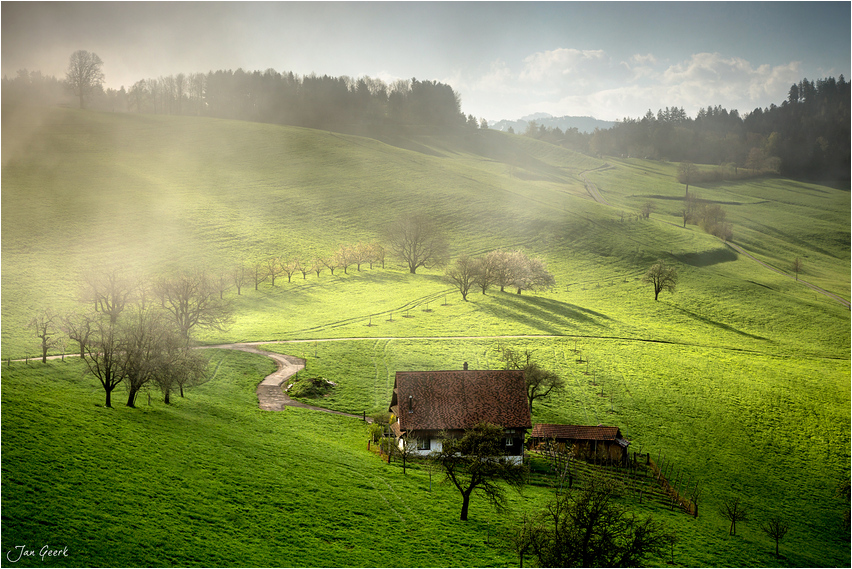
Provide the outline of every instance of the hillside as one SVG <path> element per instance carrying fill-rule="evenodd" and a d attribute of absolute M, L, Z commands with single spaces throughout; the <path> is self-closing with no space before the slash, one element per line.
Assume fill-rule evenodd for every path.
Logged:
<path fill-rule="evenodd" d="M 535 407 L 533 421 L 622 425 L 635 448 L 665 454 L 704 488 L 702 515 L 696 520 L 655 512 L 679 531 L 676 563 L 691 566 L 802 566 L 849 565 L 849 549 L 837 527 L 846 505 L 833 495 L 838 484 L 850 476 L 850 315 L 848 307 L 796 281 L 788 266 L 795 256 L 806 259 L 800 278 L 850 300 L 850 193 L 778 177 L 689 187 L 727 210 L 736 244 L 782 273 L 771 271 L 693 225 L 682 227 L 679 210 L 684 187 L 676 182 L 676 164 L 634 159 L 597 159 L 534 140 L 484 129 L 449 137 L 415 133 L 378 139 L 299 128 L 224 120 L 4 107 L 2 162 L 2 327 L 4 436 L 16 450 L 3 463 L 4 506 L 3 545 L 46 535 L 37 523 L 70 537 L 81 518 L 101 533 L 136 516 L 145 506 L 133 484 L 110 490 L 108 504 L 127 503 L 116 514 L 76 516 L 73 503 L 46 520 L 26 521 L 36 506 L 32 496 L 47 492 L 54 504 L 75 491 L 70 479 L 83 481 L 96 457 L 63 461 L 61 472 L 44 468 L 42 456 L 55 455 L 64 438 L 99 441 L 92 445 L 73 443 L 75 456 L 128 444 L 141 453 L 154 449 L 146 440 L 171 440 L 170 427 L 208 423 L 217 450 L 238 441 L 241 456 L 276 454 L 280 470 L 297 469 L 281 490 L 316 507 L 292 510 L 293 517 L 315 516 L 291 532 L 300 554 L 270 558 L 261 539 L 241 546 L 232 534 L 217 551 L 195 557 L 185 552 L 167 558 L 86 544 L 94 564 L 161 565 L 498 565 L 512 564 L 511 550 L 481 546 L 509 523 L 481 503 L 477 525 L 441 527 L 471 549 L 460 558 L 449 547 L 434 554 L 414 545 L 396 563 L 391 548 L 368 553 L 382 531 L 373 521 L 363 527 L 349 518 L 328 535 L 346 534 L 353 549 L 322 557 L 320 527 L 333 522 L 340 504 L 364 503 L 368 519 L 388 511 L 370 488 L 376 487 L 397 513 L 422 525 L 452 519 L 456 497 L 444 486 L 442 498 L 408 501 L 429 483 L 423 471 L 414 483 L 366 454 L 364 425 L 292 412 L 273 415 L 252 409 L 253 386 L 263 379 L 265 359 L 240 360 L 245 367 L 217 376 L 169 408 L 156 400 L 151 409 L 119 410 L 104 420 L 100 387 L 74 363 L 29 364 L 4 361 L 35 354 L 36 339 L 26 325 L 39 308 L 76 309 L 81 270 L 115 263 L 142 274 L 201 263 L 214 271 L 274 255 L 325 255 L 343 243 L 381 241 L 384 227 L 403 213 L 422 212 L 436 220 L 448 236 L 453 254 L 480 254 L 500 247 L 520 248 L 546 261 L 557 282 L 549 293 L 473 293 L 465 303 L 434 268 L 411 275 L 391 258 L 385 267 L 301 276 L 228 292 L 238 311 L 230 330 L 202 334 L 200 342 L 284 340 L 269 348 L 308 359 L 308 369 L 340 384 L 321 406 L 356 413 L 385 409 L 396 370 L 497 367 L 500 345 L 533 350 L 542 365 L 563 375 L 571 388 Z M 755 521 L 729 539 L 717 506 L 730 494 L 743 494 L 755 507 L 756 521 L 772 513 L 797 513 L 779 559 Z M 255 492 L 246 473 L 263 461 L 216 458 L 218 493 Z M 656 301 L 641 276 L 657 258 L 678 267 L 678 290 Z M 151 525 L 175 516 L 189 528 L 213 512 L 158 506 L 152 522 L 134 533 L 126 548 L 147 544 Z M 280 536 L 284 527 L 241 512 L 234 502 L 217 521 Z M 303 472 L 303 446 L 334 447 L 325 478 Z M 176 477 L 180 457 L 157 451 L 139 472 Z M 548 493 L 542 488 L 512 502 L 512 516 L 542 506 Z M 346 490 L 352 468 L 367 474 L 356 497 Z M 193 449 L 187 465 L 212 461 L 206 449 Z M 583 177 L 595 185 L 610 206 L 593 201 Z M 275 442 L 263 442 L 245 429 L 269 430 Z M 648 200 L 655 205 L 649 220 L 637 212 Z M 144 494 L 161 505 L 161 484 Z M 91 488 L 84 495 L 89 502 L 108 499 Z M 411 542 L 428 538 L 414 529 Z M 283 444 L 298 432 L 299 444 Z"/>

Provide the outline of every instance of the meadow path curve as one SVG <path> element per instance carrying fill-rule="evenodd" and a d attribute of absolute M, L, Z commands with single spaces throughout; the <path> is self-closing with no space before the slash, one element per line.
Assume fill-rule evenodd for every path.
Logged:
<path fill-rule="evenodd" d="M 274 411 L 282 411 L 287 407 L 298 407 L 361 419 L 365 417 L 357 415 L 309 405 L 292 399 L 284 392 L 283 385 L 287 380 L 305 367 L 305 361 L 300 358 L 263 350 L 257 347 L 262 344 L 276 342 L 250 342 L 246 343 L 238 343 L 211 345 L 200 347 L 204 349 L 232 349 L 266 356 L 272 359 L 277 365 L 277 370 L 265 378 L 258 385 L 256 390 L 259 408 L 263 410 Z M 371 422 L 371 419 L 367 418 L 367 422 Z"/>

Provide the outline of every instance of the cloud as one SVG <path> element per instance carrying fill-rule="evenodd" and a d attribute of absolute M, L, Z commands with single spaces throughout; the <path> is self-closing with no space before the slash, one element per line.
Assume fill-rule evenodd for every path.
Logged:
<path fill-rule="evenodd" d="M 703 107 L 720 105 L 743 113 L 785 100 L 790 85 L 800 79 L 802 65 L 796 61 L 780 65 L 754 64 L 743 58 L 711 53 L 696 53 L 674 64 L 667 64 L 651 53 L 633 53 L 615 65 L 606 51 L 561 48 L 529 54 L 515 68 L 500 58 L 476 71 L 458 71 L 447 81 L 461 94 L 465 111 L 490 118 L 513 118 L 534 112 L 547 112 L 554 115 L 588 115 L 607 120 L 642 117 L 649 109 L 653 112 L 667 106 L 681 107 L 692 117 Z"/>
<path fill-rule="evenodd" d="M 783 99 L 791 83 L 798 81 L 801 66 L 800 62 L 794 61 L 785 65 L 775 66 L 765 64 L 755 67 L 745 59 L 738 57 L 725 57 L 717 53 L 698 53 L 685 61 L 671 66 L 662 73 L 661 82 L 670 98 L 680 100 L 680 106 L 703 106 L 724 102 L 729 105 L 740 104 L 758 104 L 767 99 Z"/>
<path fill-rule="evenodd" d="M 620 65 L 626 69 L 630 75 L 627 81 L 637 81 L 645 78 L 649 78 L 659 74 L 656 69 L 657 61 L 656 57 L 651 54 L 634 54 L 626 61 L 622 61 Z"/>
<path fill-rule="evenodd" d="M 575 76 L 599 69 L 609 63 L 609 58 L 603 50 L 581 50 L 565 48 L 550 51 L 537 52 L 523 59 L 524 66 L 519 77 L 521 81 L 546 82 L 569 76 Z"/>

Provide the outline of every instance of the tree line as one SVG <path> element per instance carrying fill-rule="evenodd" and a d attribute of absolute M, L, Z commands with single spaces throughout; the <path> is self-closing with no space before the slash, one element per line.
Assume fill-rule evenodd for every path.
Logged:
<path fill-rule="evenodd" d="M 814 82 L 804 79 L 791 86 L 787 98 L 778 105 L 772 104 L 766 108 L 757 108 L 743 116 L 735 109 L 730 111 L 718 105 L 700 109 L 694 118 L 687 115 L 683 109 L 676 106 L 658 110 L 656 114 L 650 110 L 641 118 L 625 118 L 610 129 L 581 134 L 575 129 L 546 128 L 533 122 L 528 125 L 525 135 L 592 155 L 609 155 L 718 165 L 722 167 L 713 176 L 746 176 L 764 172 L 775 172 L 785 176 L 849 180 L 852 149 L 850 142 L 850 84 L 842 75 L 837 79 L 830 77 Z M 739 172 L 738 168 L 745 168 L 749 172 Z"/>
<path fill-rule="evenodd" d="M 461 111 L 460 97 L 449 85 L 432 80 L 397 80 L 390 84 L 367 76 L 357 78 L 310 74 L 303 77 L 292 72 L 229 70 L 218 70 L 205 73 L 182 73 L 139 80 L 127 89 L 104 89 L 103 61 L 94 53 L 79 49 L 71 55 L 64 82 L 23 69 L 13 78 L 3 77 L 3 94 L 6 102 L 31 102 L 35 100 L 45 103 L 70 102 L 69 95 L 73 95 L 80 107 L 111 111 L 199 116 L 283 124 L 313 128 L 340 130 L 367 128 L 381 132 L 407 126 L 438 129 L 481 126 L 472 116 L 466 117 Z"/>

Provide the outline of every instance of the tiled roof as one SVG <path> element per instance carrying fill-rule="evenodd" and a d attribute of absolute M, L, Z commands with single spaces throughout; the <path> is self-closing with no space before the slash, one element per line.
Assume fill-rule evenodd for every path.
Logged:
<path fill-rule="evenodd" d="M 422 430 L 468 429 L 481 422 L 488 422 L 507 428 L 531 428 L 531 421 L 526 395 L 526 385 L 523 371 L 510 370 L 490 371 L 469 370 L 463 371 L 397 372 L 390 409 L 400 420 L 400 427 L 403 431 Z"/>
<path fill-rule="evenodd" d="M 619 428 L 612 426 L 588 426 L 553 424 L 536 424 L 533 428 L 531 436 L 535 438 L 556 439 L 584 440 L 595 441 L 614 441 L 622 438 Z"/>

